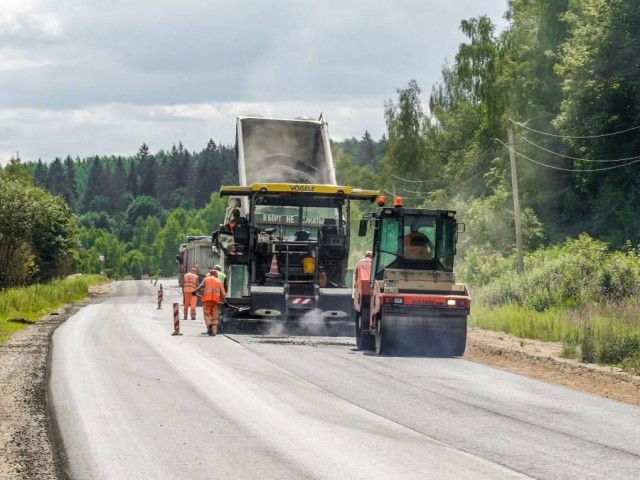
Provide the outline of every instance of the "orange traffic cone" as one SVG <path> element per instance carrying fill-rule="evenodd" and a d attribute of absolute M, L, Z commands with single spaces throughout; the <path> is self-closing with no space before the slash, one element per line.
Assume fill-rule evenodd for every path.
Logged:
<path fill-rule="evenodd" d="M 282 275 L 279 271 L 278 265 L 277 258 L 276 254 L 274 252 L 272 259 L 271 265 L 269 271 L 264 275 L 266 276 L 268 281 L 270 280 L 279 281 L 276 279 L 281 279 Z"/>
<path fill-rule="evenodd" d="M 277 257 L 275 253 L 273 255 L 271 264 L 269 272 L 270 274 L 274 274 L 276 275 L 280 273 L 279 270 L 278 266 Z"/>

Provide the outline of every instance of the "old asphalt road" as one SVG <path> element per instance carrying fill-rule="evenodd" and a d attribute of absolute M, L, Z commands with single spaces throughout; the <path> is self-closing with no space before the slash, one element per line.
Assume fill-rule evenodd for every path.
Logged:
<path fill-rule="evenodd" d="M 640 408 L 545 383 L 461 359 L 375 357 L 355 350 L 351 337 L 289 337 L 238 335 L 206 337 L 202 321 L 181 321 L 182 336 L 173 336 L 171 304 L 179 299 L 178 288 L 165 284 L 163 309 L 157 310 L 155 288 L 147 282 L 119 282 L 115 293 L 102 303 L 88 305 L 60 326 L 54 335 L 50 392 L 65 449 L 68 472 L 76 479 L 312 479 L 516 479 L 636 479 L 640 468 Z"/>

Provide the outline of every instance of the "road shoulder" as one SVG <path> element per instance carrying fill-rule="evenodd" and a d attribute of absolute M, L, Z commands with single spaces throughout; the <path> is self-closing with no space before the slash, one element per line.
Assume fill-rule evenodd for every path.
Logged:
<path fill-rule="evenodd" d="M 469 329 L 467 347 L 465 354 L 466 359 L 548 382 L 584 391 L 629 404 L 640 406 L 640 376 L 631 375 L 616 367 L 580 363 L 575 360 L 566 359 L 561 357 L 562 344 L 521 339 L 507 334 L 475 329 Z"/>
<path fill-rule="evenodd" d="M 89 299 L 64 306 L 50 313 L 37 322 L 25 329 L 15 333 L 8 342 L 0 345 L 0 420 L 0 477 L 4 480 L 63 480 L 67 478 L 62 461 L 58 454 L 56 429 L 48 407 L 49 359 L 52 335 L 57 327 L 84 306 L 93 301 L 101 301 L 101 298 L 112 293 L 115 283 L 96 286 L 91 288 Z"/>

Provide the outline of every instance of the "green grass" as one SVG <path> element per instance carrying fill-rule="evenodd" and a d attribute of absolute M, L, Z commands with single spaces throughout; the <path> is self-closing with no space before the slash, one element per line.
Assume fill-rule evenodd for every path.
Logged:
<path fill-rule="evenodd" d="M 523 274 L 516 274 L 514 255 L 496 260 L 495 255 L 482 255 L 480 251 L 470 256 L 468 264 L 463 269 L 472 285 L 474 302 L 470 323 L 480 328 L 511 334 L 519 337 L 547 341 L 563 342 L 563 356 L 584 362 L 617 365 L 630 372 L 640 372 L 640 301 L 640 247 L 625 246 L 624 250 L 613 250 L 606 244 L 583 234 L 576 239 L 569 239 L 564 243 L 525 254 L 525 270 Z"/>
<path fill-rule="evenodd" d="M 27 325 L 23 324 L 9 321 L 15 318 L 24 318 L 30 321 L 37 321 L 49 312 L 58 308 L 63 304 L 80 300 L 86 297 L 90 286 L 108 282 L 107 278 L 100 275 L 79 275 L 60 280 L 56 280 L 48 284 L 42 285 L 34 285 L 22 288 L 15 288 L 0 291 L 0 343 L 6 342 L 14 332 L 24 329 Z"/>
<path fill-rule="evenodd" d="M 488 330 L 502 332 L 519 337 L 553 342 L 562 341 L 567 333 L 571 331 L 571 321 L 561 310 L 554 310 L 539 312 L 533 308 L 512 304 L 491 307 L 482 305 L 473 305 L 470 320 L 471 325 Z"/>
<path fill-rule="evenodd" d="M 470 324 L 479 328 L 510 334 L 522 338 L 553 342 L 563 342 L 562 355 L 567 358 L 573 358 L 585 363 L 595 363 L 620 366 L 624 370 L 634 374 L 640 373 L 640 306 L 634 300 L 622 303 L 593 304 L 570 309 L 557 308 L 540 312 L 534 308 L 511 304 L 489 306 L 485 305 L 475 305 L 470 316 Z"/>

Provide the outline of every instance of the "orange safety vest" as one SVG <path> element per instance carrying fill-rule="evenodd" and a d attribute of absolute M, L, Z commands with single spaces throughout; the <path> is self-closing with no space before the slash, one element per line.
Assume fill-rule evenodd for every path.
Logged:
<path fill-rule="evenodd" d="M 356 270 L 357 280 L 370 280 L 371 264 L 371 258 L 367 257 L 359 261 L 356 265 Z"/>
<path fill-rule="evenodd" d="M 222 303 L 222 298 L 225 294 L 224 287 L 222 283 L 218 278 L 212 276 L 204 278 L 204 291 L 202 299 L 203 302 L 209 302 Z"/>
<path fill-rule="evenodd" d="M 186 292 L 192 292 L 197 289 L 198 285 L 198 275 L 197 275 L 193 273 L 186 273 L 184 276 L 183 287 L 183 291 Z"/>

